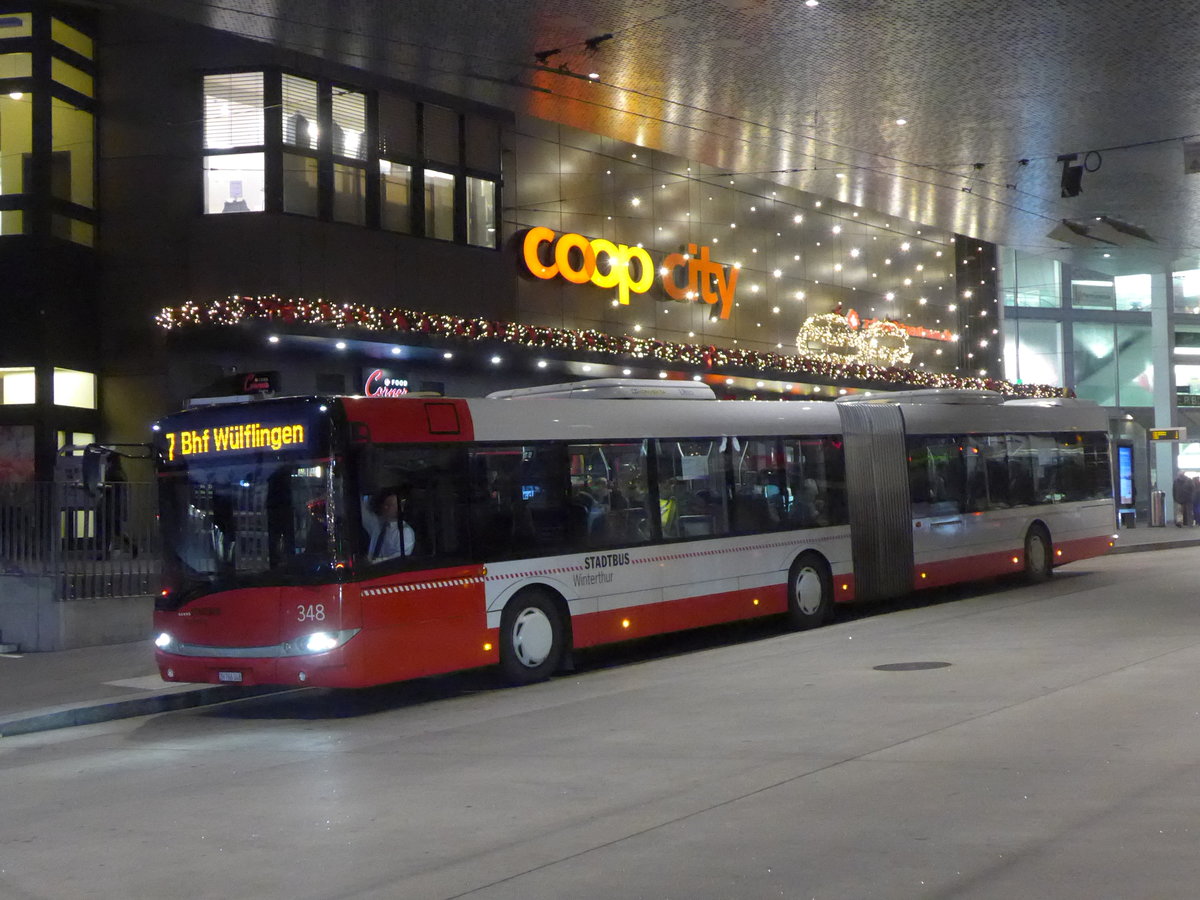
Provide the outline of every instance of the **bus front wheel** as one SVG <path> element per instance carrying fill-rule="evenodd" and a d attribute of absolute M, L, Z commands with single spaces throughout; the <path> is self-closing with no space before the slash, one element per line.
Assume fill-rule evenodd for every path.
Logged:
<path fill-rule="evenodd" d="M 800 630 L 816 627 L 825 623 L 831 615 L 833 607 L 833 587 L 830 567 L 824 558 L 815 552 L 806 552 L 798 556 L 789 573 L 788 590 L 788 621 L 793 628 Z"/>
<path fill-rule="evenodd" d="M 509 601 L 502 613 L 500 629 L 500 663 L 502 671 L 509 682 L 516 685 L 530 684 L 547 678 L 559 667 L 565 650 L 565 630 L 560 609 L 553 599 L 543 591 L 528 590 Z"/>
<path fill-rule="evenodd" d="M 1025 574 L 1028 581 L 1035 582 L 1044 581 L 1050 577 L 1052 570 L 1052 546 L 1048 532 L 1040 525 L 1034 525 L 1028 531 L 1025 540 L 1024 552 L 1025 562 Z"/>

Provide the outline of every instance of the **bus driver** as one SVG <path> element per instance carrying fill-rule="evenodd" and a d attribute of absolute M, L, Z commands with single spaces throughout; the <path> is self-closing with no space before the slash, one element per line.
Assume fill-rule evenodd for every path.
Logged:
<path fill-rule="evenodd" d="M 369 558 L 373 561 L 387 559 L 398 556 L 412 556 L 415 543 L 415 534 L 411 526 L 400 517 L 406 501 L 401 501 L 395 489 L 381 491 L 374 498 L 364 497 L 362 504 L 362 520 L 369 537 Z"/>

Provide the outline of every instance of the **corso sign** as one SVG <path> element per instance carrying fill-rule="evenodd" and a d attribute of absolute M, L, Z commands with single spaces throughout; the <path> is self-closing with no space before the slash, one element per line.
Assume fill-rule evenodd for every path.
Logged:
<path fill-rule="evenodd" d="M 558 277 L 575 284 L 592 283 L 604 289 L 617 288 L 619 304 L 628 305 L 630 293 L 646 293 L 655 281 L 655 267 L 650 255 L 644 248 L 615 243 L 605 239 L 590 239 L 574 232 L 558 236 L 548 227 L 535 227 L 525 233 L 522 243 L 522 260 L 526 270 L 536 278 L 548 280 Z M 661 273 L 663 290 L 669 298 L 682 302 L 703 302 L 711 305 L 720 304 L 719 318 L 729 319 L 739 270 L 736 266 L 727 267 L 709 259 L 709 247 L 689 244 L 686 253 L 671 253 L 664 258 Z M 676 273 L 683 270 L 687 284 L 679 285 Z"/>

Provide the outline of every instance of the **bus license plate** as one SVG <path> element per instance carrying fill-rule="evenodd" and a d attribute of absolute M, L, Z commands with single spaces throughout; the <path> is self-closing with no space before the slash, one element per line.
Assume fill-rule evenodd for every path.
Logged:
<path fill-rule="evenodd" d="M 241 683 L 243 679 L 243 674 L 239 671 L 220 671 L 218 674 L 218 681 L 226 683 Z"/>

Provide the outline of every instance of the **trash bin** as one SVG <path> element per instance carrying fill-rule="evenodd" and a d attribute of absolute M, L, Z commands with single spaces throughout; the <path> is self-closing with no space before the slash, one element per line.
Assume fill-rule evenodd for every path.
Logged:
<path fill-rule="evenodd" d="M 1150 527 L 1161 527 L 1165 526 L 1165 492 L 1161 490 L 1153 490 L 1150 495 Z"/>

